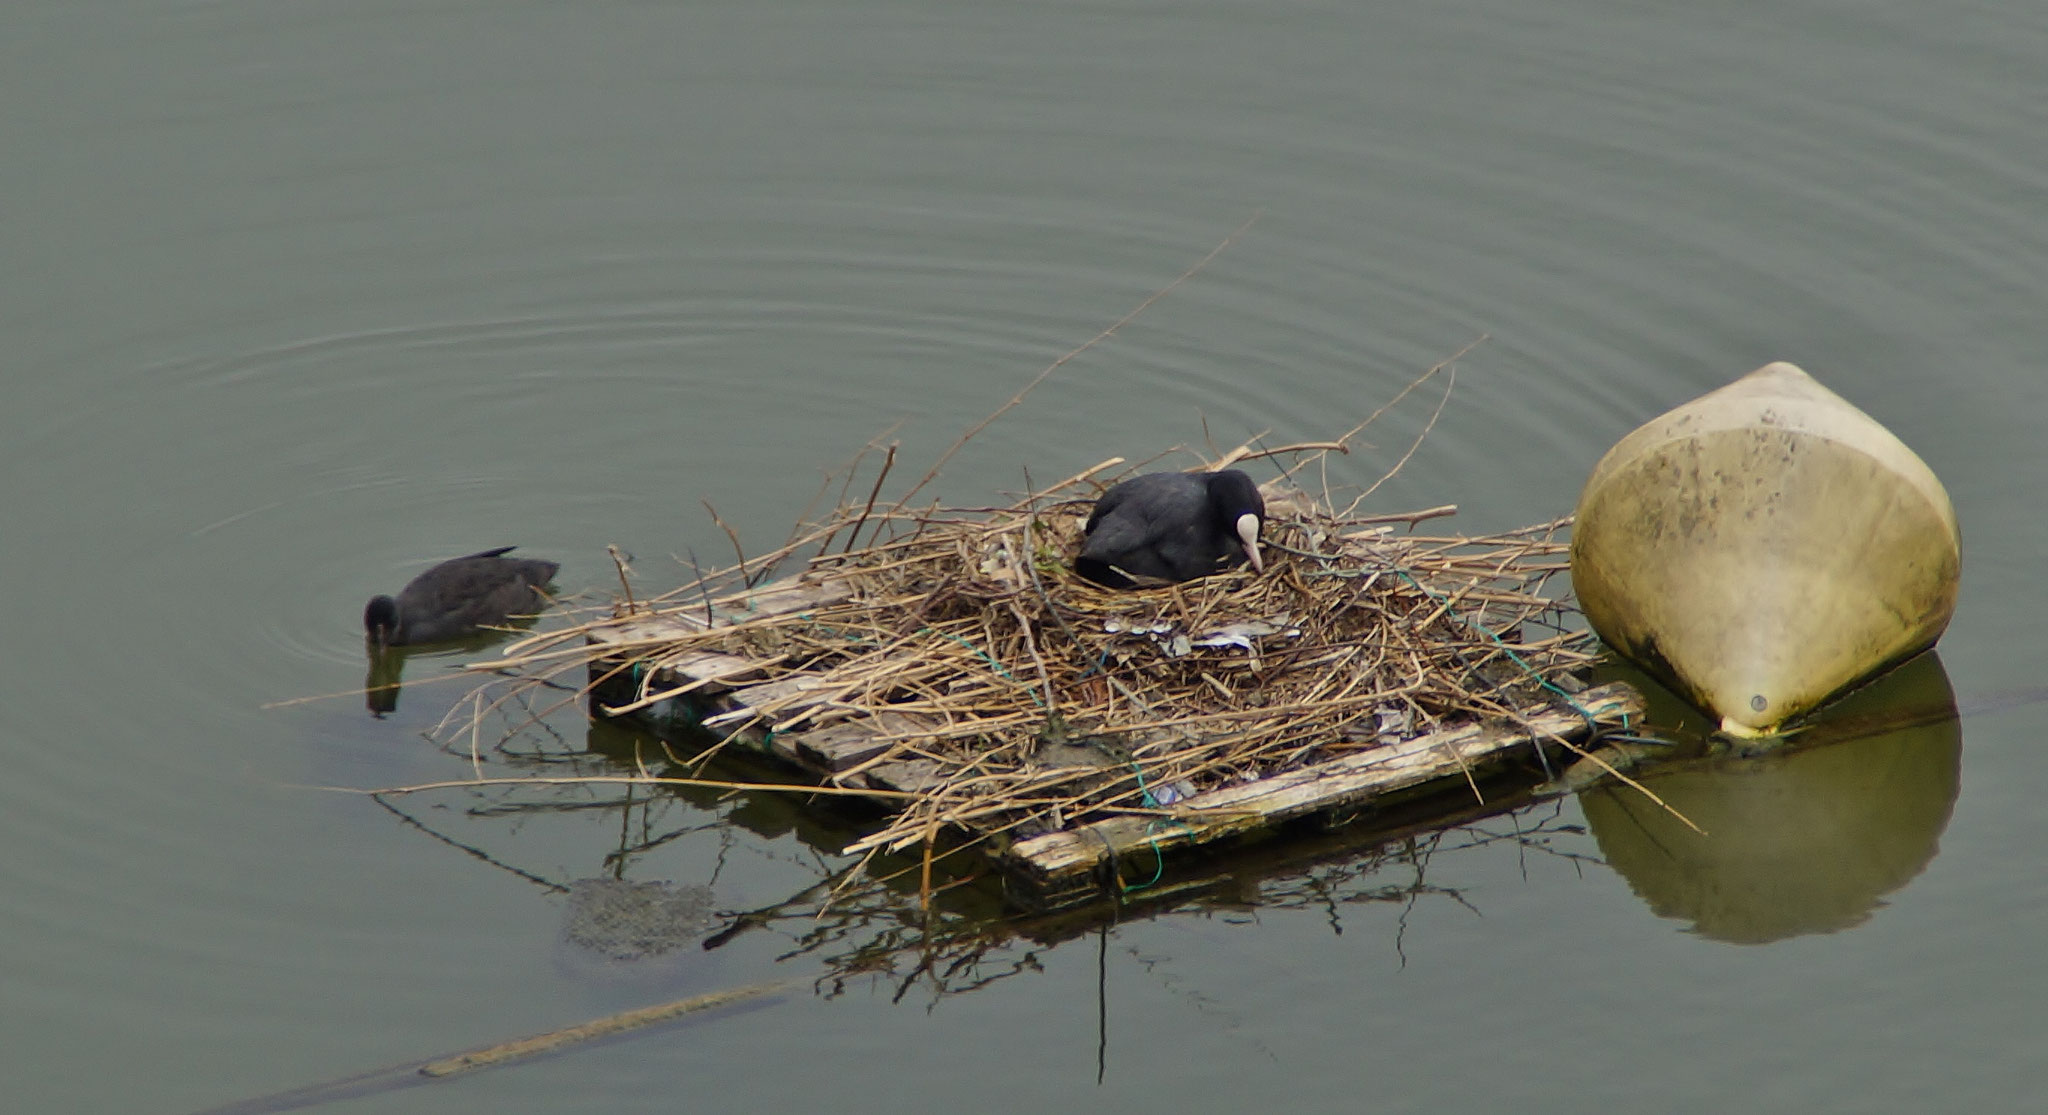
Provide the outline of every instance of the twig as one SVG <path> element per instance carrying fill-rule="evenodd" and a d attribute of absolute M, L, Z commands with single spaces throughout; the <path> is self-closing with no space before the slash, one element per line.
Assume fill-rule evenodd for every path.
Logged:
<path fill-rule="evenodd" d="M 1397 462 L 1346 507 L 1339 517 L 1346 517 L 1354 511 L 1356 507 L 1401 470 L 1433 429 L 1450 397 L 1455 381 L 1456 369 L 1454 363 L 1447 361 L 1437 367 L 1444 369 L 1446 376 L 1445 390 L 1430 418 Z"/>
<path fill-rule="evenodd" d="M 751 588 L 754 582 L 747 570 L 747 560 L 736 531 L 723 520 L 708 499 L 699 500 L 710 515 L 714 523 L 725 532 L 733 546 L 742 583 Z"/>
<path fill-rule="evenodd" d="M 785 792 L 807 794 L 858 796 L 885 799 L 917 799 L 918 794 L 878 789 L 858 789 L 825 785 L 742 782 L 713 779 L 623 776 L 574 776 L 570 777 L 502 777 L 440 781 L 372 789 L 339 786 L 305 785 L 294 788 L 358 795 L 400 795 L 446 789 L 528 785 L 600 785 L 605 784 L 697 787 L 747 792 Z"/>
<path fill-rule="evenodd" d="M 625 557 L 616 545 L 608 544 L 606 549 L 614 563 L 619 579 L 628 614 L 636 613 L 637 609 L 627 575 Z"/>
<path fill-rule="evenodd" d="M 847 536 L 846 542 L 841 551 L 842 555 L 850 551 L 871 514 L 880 491 L 885 480 L 895 463 L 898 443 L 893 442 L 888 446 L 885 459 L 875 479 L 860 516 L 854 520 Z"/>
<path fill-rule="evenodd" d="M 892 509 L 899 511 L 920 491 L 936 478 L 951 458 L 973 438 L 1003 414 L 1021 404 L 1032 391 L 1055 371 L 1097 344 L 1109 338 L 1155 303 L 1199 272 L 1256 222 L 1260 213 L 1254 212 L 1252 216 L 1215 246 L 1210 252 L 1166 285 L 1153 293 L 1124 316 L 1089 340 L 1052 362 L 1010 399 L 964 433 L 944 452 L 927 473 L 898 500 Z"/>

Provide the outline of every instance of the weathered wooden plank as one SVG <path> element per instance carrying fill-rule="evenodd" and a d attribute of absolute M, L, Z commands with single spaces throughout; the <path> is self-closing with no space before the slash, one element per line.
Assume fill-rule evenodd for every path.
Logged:
<path fill-rule="evenodd" d="M 1508 725 L 1474 725 L 1426 735 L 1389 748 L 1357 754 L 1188 798 L 1175 808 L 1172 818 L 1137 816 L 1118 817 L 1018 842 L 1002 857 L 1007 865 L 1045 888 L 1057 887 L 1073 876 L 1091 872 L 1113 856 L 1201 844 L 1253 832 L 1293 818 L 1362 804 L 1383 795 L 1437 780 L 1463 781 L 1467 771 L 1482 773 L 1530 751 L 1532 734 L 1570 738 L 1587 734 L 1586 720 L 1575 710 L 1545 711 L 1526 716 L 1528 730 Z M 1612 721 L 1642 712 L 1642 697 L 1623 683 L 1579 693 L 1577 703 L 1601 721 Z"/>
<path fill-rule="evenodd" d="M 880 763 L 860 775 L 871 788 L 910 793 L 922 793 L 943 783 L 947 776 L 947 769 L 935 762 L 924 759 Z"/>
<path fill-rule="evenodd" d="M 853 586 L 842 580 L 805 581 L 800 574 L 763 585 L 739 596 L 726 598 L 714 608 L 710 626 L 726 626 L 745 621 L 800 612 L 844 602 L 852 596 Z M 702 608 L 674 607 L 659 613 L 632 617 L 588 631 L 590 642 L 603 645 L 650 644 L 684 638 L 708 630 Z"/>
<path fill-rule="evenodd" d="M 672 698 L 688 696 L 703 698 L 727 690 L 735 683 L 761 674 L 771 663 L 711 652 L 690 652 L 676 657 L 661 667 L 652 679 L 644 695 L 617 705 L 607 705 L 603 709 L 606 715 L 617 716 L 636 711 Z"/>
<path fill-rule="evenodd" d="M 587 636 L 590 643 L 607 646 L 652 645 L 687 637 L 706 630 L 702 615 L 675 613 L 634 617 L 591 629 Z"/>
<path fill-rule="evenodd" d="M 707 651 L 693 651 L 664 660 L 661 667 L 664 672 L 680 675 L 680 680 L 707 683 L 718 683 L 725 687 L 761 674 L 772 662 Z"/>
<path fill-rule="evenodd" d="M 715 729 L 726 728 L 749 720 L 760 719 L 771 726 L 793 723 L 805 714 L 841 696 L 846 685 L 811 676 L 795 676 L 733 690 L 724 698 L 725 709 L 703 719 L 706 726 Z"/>
<path fill-rule="evenodd" d="M 795 742 L 795 734 L 778 731 L 768 724 L 752 724 L 730 732 L 728 739 L 732 746 L 767 756 L 796 767 L 810 777 L 822 779 L 826 774 L 800 752 Z"/>
<path fill-rule="evenodd" d="M 762 674 L 775 659 L 758 660 L 712 651 L 692 651 L 664 659 L 647 687 L 647 697 L 605 709 L 611 715 L 623 714 L 683 693 L 717 695 Z M 779 580 L 754 590 L 716 611 L 710 625 L 725 626 L 751 619 L 800 612 L 841 602 L 851 597 L 852 587 L 841 579 L 811 583 L 798 576 Z M 701 611 L 673 610 L 662 613 L 631 618 L 589 631 L 589 642 L 620 652 L 651 647 L 697 635 L 709 629 Z M 734 723 L 753 715 L 748 708 L 734 705 L 707 724 Z M 763 685 L 752 704 L 757 705 L 785 691 L 797 691 L 801 687 L 792 681 L 779 690 Z"/>
<path fill-rule="evenodd" d="M 716 610 L 718 621 L 723 624 L 796 613 L 844 602 L 853 596 L 853 586 L 847 581 L 836 579 L 806 581 L 801 575 L 777 580 L 751 590 L 739 601 L 722 603 Z"/>
<path fill-rule="evenodd" d="M 809 764 L 834 772 L 845 771 L 876 757 L 895 745 L 897 739 L 890 738 L 913 734 L 928 728 L 931 722 L 923 717 L 883 710 L 872 716 L 843 721 L 820 728 L 792 733 L 791 742 Z"/>

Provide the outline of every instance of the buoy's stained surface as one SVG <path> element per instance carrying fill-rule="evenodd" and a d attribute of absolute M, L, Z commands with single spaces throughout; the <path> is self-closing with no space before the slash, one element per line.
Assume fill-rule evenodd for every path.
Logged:
<path fill-rule="evenodd" d="M 1578 503 L 1571 561 L 1575 592 L 1591 625 L 1610 646 L 1657 674 L 1736 734 L 1766 733 L 1936 641 L 1955 609 L 1960 568 L 1960 537 L 1949 497 L 1930 469 L 1890 431 L 1789 363 L 1774 363 L 1652 420 L 1618 442 L 1593 470 Z"/>

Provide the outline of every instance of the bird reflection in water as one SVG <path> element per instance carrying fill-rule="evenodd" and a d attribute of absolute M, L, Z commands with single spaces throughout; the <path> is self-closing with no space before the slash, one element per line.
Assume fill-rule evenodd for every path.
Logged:
<path fill-rule="evenodd" d="M 364 687 L 367 708 L 372 715 L 379 718 L 396 711 L 402 679 L 403 668 L 407 652 L 398 648 L 372 645 L 367 648 L 369 665 Z"/>
<path fill-rule="evenodd" d="M 509 545 L 437 563 L 412 579 L 396 598 L 380 595 L 369 600 L 364 613 L 369 670 L 364 688 L 368 710 L 379 718 L 396 710 L 404 664 L 410 652 L 401 648 L 436 644 L 478 650 L 496 640 L 493 630 L 525 619 L 524 627 L 550 602 L 545 590 L 559 568 L 557 562 L 507 557 Z"/>

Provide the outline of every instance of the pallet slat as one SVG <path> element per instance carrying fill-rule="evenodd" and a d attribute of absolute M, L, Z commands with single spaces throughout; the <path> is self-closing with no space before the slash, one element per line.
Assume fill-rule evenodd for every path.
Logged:
<path fill-rule="evenodd" d="M 797 613 L 842 603 L 851 598 L 854 589 L 841 579 L 810 581 L 799 575 L 764 584 L 713 609 L 711 627 L 773 616 Z M 702 608 L 679 604 L 654 614 L 626 618 L 616 623 L 592 628 L 587 634 L 591 642 L 602 645 L 658 644 L 707 630 Z"/>
<path fill-rule="evenodd" d="M 821 728 L 795 733 L 793 742 L 799 753 L 815 766 L 834 773 L 849 770 L 878 756 L 894 744 L 895 738 L 914 734 L 931 726 L 929 719 L 908 714 L 884 711 L 872 717 L 841 722 Z"/>
<path fill-rule="evenodd" d="M 1115 856 L 1160 852 L 1239 836 L 1295 818 L 1362 805 L 1382 795 L 1439 780 L 1463 781 L 1466 772 L 1481 773 L 1528 754 L 1533 737 L 1583 737 L 1589 725 L 1576 710 L 1541 711 L 1525 718 L 1526 728 L 1503 725 L 1472 725 L 1422 736 L 1392 747 L 1343 757 L 1245 784 L 1194 796 L 1180 803 L 1171 818 L 1130 816 L 1110 819 L 1018 842 L 1001 857 L 1048 891 L 1075 876 L 1093 872 Z M 1618 683 L 1586 691 L 1577 698 L 1579 705 L 1601 722 L 1642 713 L 1642 699 L 1632 688 Z"/>

